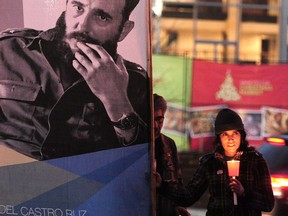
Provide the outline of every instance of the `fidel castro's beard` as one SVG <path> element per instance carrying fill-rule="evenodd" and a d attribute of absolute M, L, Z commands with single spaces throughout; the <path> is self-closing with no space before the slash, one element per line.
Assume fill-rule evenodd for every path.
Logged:
<path fill-rule="evenodd" d="M 76 58 L 74 57 L 75 53 L 72 50 L 69 45 L 65 40 L 66 39 L 75 39 L 80 42 L 93 44 L 100 45 L 105 49 L 114 60 L 116 60 L 117 55 L 118 35 L 117 37 L 107 41 L 103 43 L 95 39 L 90 37 L 87 33 L 81 32 L 74 32 L 67 34 L 66 33 L 65 12 L 63 12 L 56 22 L 56 26 L 55 29 L 57 33 L 56 40 L 56 51 L 59 55 L 59 56 L 67 65 L 72 66 L 72 61 Z M 81 54 L 85 55 L 85 54 L 81 52 Z"/>

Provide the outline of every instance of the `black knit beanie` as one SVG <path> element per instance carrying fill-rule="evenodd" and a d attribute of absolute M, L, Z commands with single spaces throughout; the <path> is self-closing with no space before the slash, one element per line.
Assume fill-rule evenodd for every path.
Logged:
<path fill-rule="evenodd" d="M 237 113 L 227 108 L 220 110 L 216 118 L 215 123 L 215 133 L 216 135 L 220 134 L 225 131 L 230 130 L 244 130 L 244 126 L 241 118 Z"/>

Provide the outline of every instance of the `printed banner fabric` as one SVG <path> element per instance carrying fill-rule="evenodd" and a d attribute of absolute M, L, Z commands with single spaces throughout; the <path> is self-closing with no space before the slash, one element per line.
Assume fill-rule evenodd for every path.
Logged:
<path fill-rule="evenodd" d="M 286 99 L 286 95 L 288 79 L 287 73 L 288 69 L 288 65 L 247 65 L 225 64 L 216 63 L 198 60 L 194 60 L 193 67 L 193 73 L 191 101 L 192 107 L 207 105 L 224 104 L 232 107 L 254 109 L 259 109 L 262 105 L 284 108 L 288 108 L 288 100 Z"/>
<path fill-rule="evenodd" d="M 286 97 L 288 78 L 287 74 L 288 68 L 288 64 L 278 65 L 249 65 L 217 63 L 200 60 L 194 60 L 193 65 L 193 74 L 191 98 L 191 105 L 192 109 L 196 109 L 204 111 L 210 107 L 215 105 L 219 106 L 232 108 L 238 112 L 242 119 L 247 133 L 247 137 L 251 145 L 258 146 L 262 144 L 263 137 L 271 135 L 277 135 L 288 131 L 285 115 L 288 107 L 288 101 Z M 193 126 L 191 131 L 190 150 L 210 151 L 214 148 L 212 144 L 214 133 L 213 123 L 214 125 L 215 115 L 214 118 L 211 111 L 208 116 L 203 118 L 210 123 L 210 135 L 202 132 L 195 134 L 195 127 Z M 198 120 L 194 116 L 191 122 Z M 196 126 L 206 126 L 202 123 Z"/>
<path fill-rule="evenodd" d="M 35 216 L 114 216 L 133 215 L 152 216 L 152 200 L 150 176 L 151 158 L 151 109 L 150 103 L 151 93 L 151 53 L 150 30 L 150 1 L 142 0 L 119 1 L 115 0 L 63 0 L 59 1 L 35 0 L 1 0 L 0 27 L 0 199 L 0 215 Z"/>

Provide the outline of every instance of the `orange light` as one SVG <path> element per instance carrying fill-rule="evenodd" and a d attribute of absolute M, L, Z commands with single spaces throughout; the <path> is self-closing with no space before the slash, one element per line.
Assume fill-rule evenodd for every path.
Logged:
<path fill-rule="evenodd" d="M 288 187 L 288 178 L 286 177 L 287 178 L 280 176 L 271 176 L 272 185 L 274 186 L 283 187 Z"/>
<path fill-rule="evenodd" d="M 270 144 L 280 146 L 285 146 L 285 140 L 281 138 L 276 138 L 272 137 L 274 138 L 268 138 L 266 139 Z"/>
<path fill-rule="evenodd" d="M 276 177 L 274 174 L 272 177 L 271 175 L 271 180 L 273 191 L 273 193 L 275 197 L 283 198 L 284 194 L 283 195 L 283 191 L 284 187 L 286 190 L 288 187 L 288 178 L 286 177 L 276 175 Z"/>

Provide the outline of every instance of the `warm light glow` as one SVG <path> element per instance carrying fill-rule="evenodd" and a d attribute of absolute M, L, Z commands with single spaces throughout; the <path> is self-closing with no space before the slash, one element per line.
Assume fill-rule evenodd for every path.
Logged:
<path fill-rule="evenodd" d="M 230 176 L 234 177 L 239 176 L 239 169 L 240 161 L 238 160 L 230 160 L 232 161 L 227 161 L 228 170 L 229 176 Z"/>
<path fill-rule="evenodd" d="M 281 138 L 276 138 L 273 137 L 265 139 L 271 144 L 273 145 L 284 146 L 285 144 L 285 140 Z"/>
<path fill-rule="evenodd" d="M 283 188 L 288 189 L 288 177 L 278 176 L 271 176 L 271 181 L 273 189 L 273 192 L 274 196 L 279 197 L 279 198 L 283 197 Z"/>
<path fill-rule="evenodd" d="M 275 176 L 272 176 L 271 178 L 272 184 L 273 186 L 278 187 L 288 187 L 288 178 Z"/>
<path fill-rule="evenodd" d="M 154 7 L 153 5 L 152 9 L 157 16 L 160 17 L 162 15 L 163 5 L 163 1 L 161 0 L 154 0 Z"/>

